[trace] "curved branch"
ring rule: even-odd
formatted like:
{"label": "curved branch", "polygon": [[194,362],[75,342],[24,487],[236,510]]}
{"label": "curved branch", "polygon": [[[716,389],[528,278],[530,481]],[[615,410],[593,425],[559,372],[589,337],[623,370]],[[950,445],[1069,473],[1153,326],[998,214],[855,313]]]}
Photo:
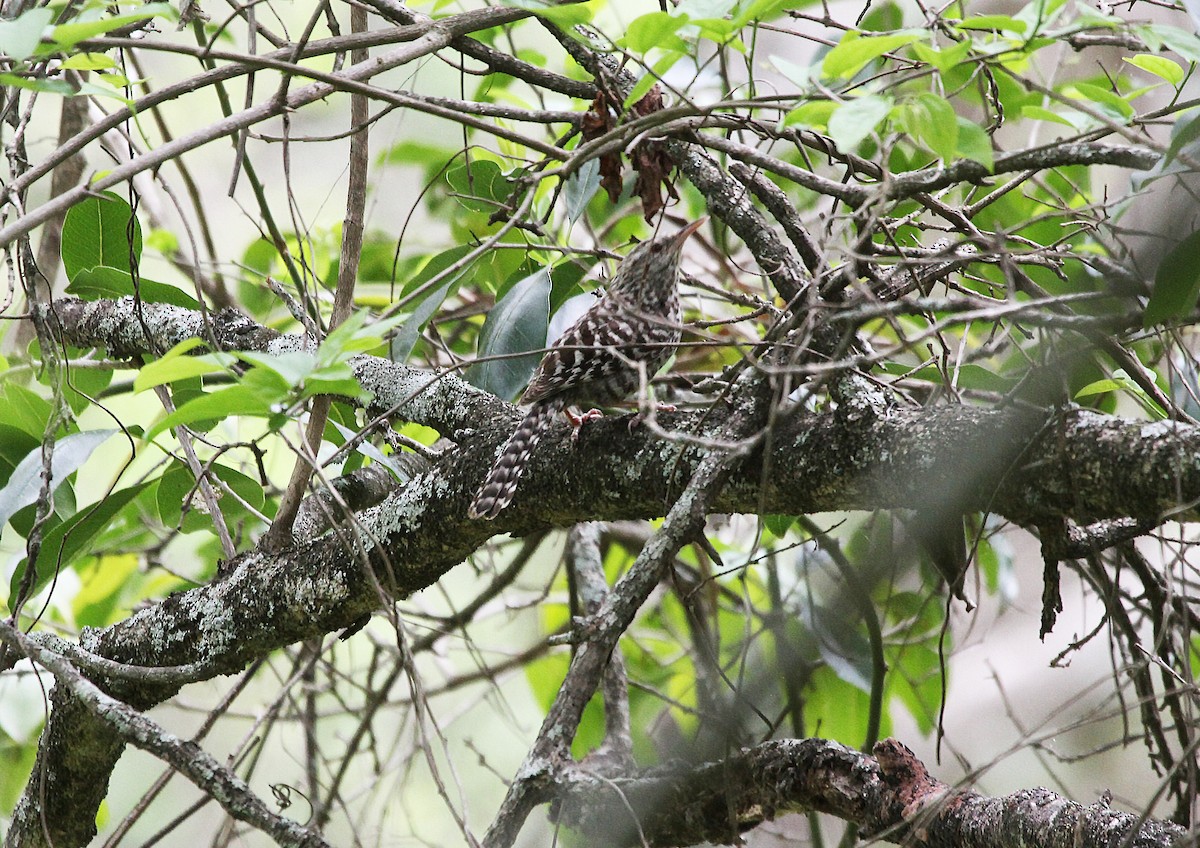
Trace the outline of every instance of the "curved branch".
{"label": "curved branch", "polygon": [[602,779],[579,770],[548,793],[557,804],[557,821],[587,833],[589,843],[666,846],[735,842],[737,834],[787,813],[817,811],[834,815],[884,840],[898,844],[951,845],[961,848],[1009,848],[1017,844],[1033,848],[1169,848],[1188,836],[1185,828],[1111,809],[1106,804],[1080,805],[1045,789],[1023,790],[1001,798],[953,788],[932,778],[912,752],[892,738],[876,744],[873,757],[834,742],[817,739],[767,741],[717,762],[688,768],[662,769],[638,777]]}

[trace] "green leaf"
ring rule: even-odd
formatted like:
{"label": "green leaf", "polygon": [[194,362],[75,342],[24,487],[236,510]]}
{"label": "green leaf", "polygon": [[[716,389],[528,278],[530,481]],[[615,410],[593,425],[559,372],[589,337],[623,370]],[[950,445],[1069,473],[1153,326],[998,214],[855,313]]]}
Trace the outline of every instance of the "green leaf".
{"label": "green leaf", "polygon": [[370,323],[366,322],[371,314],[366,310],[360,310],[355,312],[345,321],[331,331],[321,343],[317,351],[317,361],[323,365],[344,361],[353,355],[380,347],[388,333],[403,322],[403,317],[399,315]]}
{"label": "green leaf", "polygon": [[822,130],[826,128],[831,117],[840,105],[835,101],[820,99],[822,100],[808,100],[786,114],[784,121],[784,126],[800,125],[807,128]]}
{"label": "green leaf", "polygon": [[173,232],[159,228],[155,228],[145,235],[145,246],[165,256],[169,256],[179,251],[180,247],[179,239]]}
{"label": "green leaf", "polygon": [[888,657],[889,677],[894,693],[907,708],[911,716],[915,719],[922,734],[928,735],[933,731],[941,703],[943,676],[938,652],[926,646],[909,642],[891,650]]}
{"label": "green leaf", "polygon": [[946,99],[930,93],[922,93],[911,102],[900,105],[901,122],[909,133],[925,144],[947,164],[953,159],[957,148],[959,131],[957,119],[953,107]]}
{"label": "green leaf", "polygon": [[241,262],[249,269],[263,276],[270,274],[279,258],[279,251],[275,244],[265,238],[259,238],[250,243],[243,254]]}
{"label": "green leaf", "polygon": [[27,77],[9,73],[0,73],[0,86],[13,86],[28,90],[63,96],[74,96],[76,92],[74,87],[67,81],[60,79],[50,79]]}
{"label": "green leaf", "polygon": [[958,135],[955,152],[958,157],[969,159],[978,162],[991,170],[994,166],[994,154],[992,140],[984,128],[977,123],[961,116],[956,116]]}
{"label": "green leaf", "polygon": [[122,74],[113,72],[108,73],[98,72],[97,77],[109,86],[111,90],[85,83],[81,84],[79,91],[82,94],[98,94],[123,101],[131,105],[134,101],[126,97],[123,89],[133,83],[130,79]]}
{"label": "green leaf", "polygon": [[28,10],[12,20],[0,20],[0,52],[13,60],[20,61],[32,55],[36,51],[43,33],[52,20],[54,11],[46,6]]}
{"label": "green leaf", "polygon": [[1165,57],[1149,54],[1140,54],[1132,57],[1124,57],[1124,61],[1147,72],[1159,77],[1177,87],[1185,80],[1185,72],[1176,62]]}
{"label": "green leaf", "polygon": [[802,91],[808,91],[813,85],[811,66],[801,65],[777,55],[770,55],[769,60],[774,67]]}
{"label": "green leaf", "polygon": [[558,310],[566,301],[583,292],[580,284],[588,269],[580,263],[568,260],[555,265],[551,270],[552,291],[550,301],[552,314]]}
{"label": "green leaf", "polygon": [[783,539],[796,520],[795,516],[789,515],[767,514],[762,516],[763,524],[770,533],[779,539]]}
{"label": "green leaf", "polygon": [[[42,451],[40,445],[25,456],[13,471],[4,487],[0,491],[0,527],[7,523],[14,513],[26,506],[36,502],[42,486]],[[98,447],[118,431],[107,429],[84,431],[66,436],[55,441],[51,463],[51,481],[55,488],[65,482],[67,477],[77,471]]]}
{"label": "green leaf", "polygon": [[480,212],[495,212],[507,198],[510,192],[510,187],[498,163],[488,159],[476,159],[458,164],[447,171],[446,178],[452,189],[458,203],[470,210]]}
{"label": "green leaf", "polygon": [[[546,343],[546,335],[549,319],[550,276],[547,268],[542,268],[514,285],[488,314],[480,335],[478,361],[466,372],[466,379],[474,385],[505,399],[512,399],[528,381]],[[527,355],[517,356],[528,351],[533,351]]]}
{"label": "green leaf", "polygon": [[892,98],[884,95],[867,95],[840,105],[830,118],[828,124],[829,134],[842,152],[851,152],[866,138],[872,133],[881,122],[887,118],[893,106]]}
{"label": "green leaf", "polygon": [[149,363],[140,370],[134,381],[134,392],[141,392],[159,385],[219,372],[226,372],[238,360],[234,355],[224,352],[211,353],[200,356],[184,356],[173,353],[185,344],[185,351],[204,344],[200,339],[189,339],[174,348],[161,358]]}
{"label": "green leaf", "polygon": [[62,232],[61,256],[69,280],[73,281],[81,270],[103,266],[132,273],[131,256],[136,260],[140,259],[142,250],[141,228],[130,205],[124,200],[111,192],[107,192],[100,196],[89,196],[70,208],[65,217]]}
{"label": "green leaf", "polygon": [[404,320],[400,328],[392,337],[389,348],[389,359],[394,362],[406,362],[421,332],[432,317],[438,310],[450,292],[455,281],[451,280],[442,286],[418,301]]}
{"label": "green leaf", "polygon": [[[404,285],[401,294],[402,298],[406,298],[456,264],[473,251],[474,246],[468,244],[451,248],[429,258],[420,268]],[[458,282],[473,265],[469,264],[454,272],[449,278],[450,282]]]}
{"label": "green leaf", "polygon": [[674,65],[686,55],[682,52],[672,50],[668,52],[654,64],[651,70],[640,78],[624,101],[623,108],[627,110],[643,98]]}
{"label": "green leaf", "polygon": [[[745,44],[737,36],[741,29],[734,21],[723,19],[710,19],[690,20],[688,26],[689,32],[693,27],[699,37],[730,46],[742,53],[746,53]],[[680,39],[669,42],[672,48],[686,49],[685,43]]]}
{"label": "green leaf", "polygon": [[562,27],[571,27],[590,22],[597,11],[605,5],[606,0],[586,0],[588,2],[555,4],[541,0],[503,0],[504,5],[529,11]]}
{"label": "green leaf", "polygon": [[435,172],[440,170],[454,155],[454,149],[421,140],[404,140],[390,147],[380,156],[380,161],[392,164],[407,166],[413,166],[420,165]]}
{"label": "green leaf", "polygon": [[[1064,8],[1067,0],[1032,0],[1015,15],[1016,19],[1027,24],[1031,35],[1041,32],[1059,16]],[[1053,43],[1047,40],[1046,44]]]}
{"label": "green leaf", "polygon": [[1075,18],[1072,26],[1086,29],[1097,28],[1117,29],[1125,26],[1127,22],[1116,16],[1102,13],[1083,2],[1076,1],[1074,6]]}
{"label": "green leaf", "polygon": [[71,600],[71,608],[77,623],[84,626],[102,627],[123,616],[118,616],[118,603],[129,581],[134,579],[139,565],[139,557],[135,554],[110,554],[102,556],[86,558],[77,566],[81,579],[81,587]]}
{"label": "green leaf", "polygon": [[[804,717],[807,724],[823,738],[835,740],[852,747],[860,746],[864,740],[869,714],[869,694],[842,679],[830,668],[821,666],[812,673],[804,692]],[[890,734],[888,713],[885,709],[880,730],[881,738]]]}
{"label": "green leaf", "polygon": [[1196,231],[1185,238],[1163,259],[1157,271],[1153,288],[1143,316],[1143,325],[1147,329],[1161,323],[1184,318],[1190,314],[1195,307],[1200,290],[1200,231]]}
{"label": "green leaf", "polygon": [[564,190],[564,197],[569,223],[575,223],[586,209],[590,201],[595,194],[600,184],[600,164],[599,159],[590,159],[568,178]]}
{"label": "green leaf", "polygon": [[1155,82],[1149,85],[1129,90],[1122,95],[1126,100],[1131,101],[1141,97],[1146,94],[1158,88],[1162,83]]}
{"label": "green leaf", "polygon": [[33,436],[40,444],[51,413],[50,404],[39,395],[25,387],[10,382],[4,385],[0,398],[0,409],[3,409],[3,419],[4,423],[17,428]]}
{"label": "green leaf", "polygon": [[69,57],[61,63],[60,67],[64,69],[70,69],[92,71],[99,71],[117,67],[116,62],[106,54],[100,53],[79,53]]}
{"label": "green leaf", "polygon": [[153,17],[175,17],[175,11],[169,3],[160,2],[143,4],[134,12],[101,18],[97,20],[67,23],[54,27],[49,36],[62,48],[69,49],[80,41],[100,35],[123,26]]}
{"label": "green leaf", "polygon": [[277,375],[284,392],[300,387],[317,366],[318,360],[314,353],[307,351],[293,351],[277,355],[251,351],[241,353],[241,358],[256,365],[257,369]]}
{"label": "green leaf", "polygon": [[[1081,97],[1108,109],[1123,119],[1127,119],[1133,116],[1135,110],[1126,98],[1106,88],[1091,84],[1079,82],[1074,84],[1070,87]],[[1069,88],[1067,94],[1071,93]]]}
{"label": "green leaf", "polygon": [[1079,399],[1093,396],[1105,393],[1121,390],[1124,386],[1123,382],[1113,379],[1103,379],[1088,384],[1075,393],[1074,398]]}
{"label": "green leaf", "polygon": [[[1085,398],[1114,391],[1124,391],[1136,398],[1156,419],[1163,420],[1170,416],[1124,369],[1116,369],[1112,379],[1099,380],[1085,386],[1076,392],[1075,399]],[[1153,369],[1141,365],[1144,376],[1151,381],[1162,385],[1162,381]]]}
{"label": "green leaf", "polygon": [[797,8],[808,3],[796,0],[749,0],[732,21],[735,28],[740,29],[754,21],[760,21],[769,20],[779,15],[779,13],[790,8]]}
{"label": "green leaf", "polygon": [[638,17],[631,21],[622,40],[625,46],[632,51],[643,54],[655,47],[668,47],[672,49],[682,49],[683,43],[675,34],[688,20],[687,16],[660,11],[656,11]]}
{"label": "green leaf", "polygon": [[[212,517],[206,514],[204,504],[198,493],[195,477],[184,464],[176,462],[161,476],[155,495],[156,507],[161,521],[168,527],[179,527],[184,533],[213,530]],[[254,510],[261,510],[265,500],[263,488],[257,481],[226,465],[215,463],[208,470]],[[221,512],[230,523],[250,514],[246,506],[217,486],[213,486]]]}
{"label": "green leaf", "polygon": [[847,79],[853,76],[869,63],[887,53],[918,40],[924,36],[920,32],[904,32],[881,36],[864,36],[857,32],[849,32],[842,39],[826,56],[822,64],[822,71],[826,77]]}
{"label": "green leaf", "polygon": [[[33,595],[45,587],[57,574],[60,566],[70,566],[80,555],[88,550],[95,539],[106,530],[115,516],[151,483],[147,482],[114,492],[51,529],[44,537],[35,568],[36,576],[33,587]],[[18,589],[22,582],[29,561],[25,558],[16,569],[10,582],[10,608],[16,603]]]}
{"label": "green leaf", "polygon": [[277,387],[273,393],[259,386],[270,381],[256,381],[260,385],[252,385],[244,383],[198,397],[188,402],[150,428],[145,437],[148,442],[170,428],[180,425],[194,424],[198,422],[219,420],[236,415],[259,417],[269,417],[274,413],[273,405],[287,397],[287,386]]}
{"label": "green leaf", "polygon": [[1165,46],[1187,61],[1200,63],[1200,38],[1195,34],[1169,25],[1159,24],[1149,24],[1132,27],[1132,32],[1144,41],[1151,50],[1156,50],[1160,47]]}
{"label": "green leaf", "polygon": [[358,400],[365,402],[369,401],[373,395],[363,389],[361,385],[354,377],[349,368],[345,368],[345,376],[337,377],[323,372],[319,372],[305,382],[302,397],[306,398],[321,395],[330,395]]}
{"label": "green leaf", "polygon": [[738,0],[681,0],[674,8],[680,14],[685,14],[691,18],[709,19],[722,18],[730,14],[738,4]]}
{"label": "green leaf", "polygon": [[0,423],[0,485],[7,483],[12,473],[24,458],[32,452],[40,448],[40,439],[20,428],[4,423]]}
{"label": "green leaf", "polygon": [[944,49],[937,49],[918,41],[914,41],[911,45],[914,54],[919,60],[927,63],[938,69],[942,74],[955,68],[965,61],[973,46],[971,41],[967,39]]}
{"label": "green leaf", "polygon": [[1200,110],[1192,114],[1185,120],[1177,120],[1172,129],[1172,137],[1166,154],[1163,161],[1164,166],[1171,163],[1182,150],[1200,137]]}
{"label": "green leaf", "polygon": [[188,309],[199,309],[199,303],[194,297],[174,286],[140,277],[136,288],[132,276],[129,272],[106,266],[95,266],[77,271],[66,291],[87,300],[114,298],[139,294],[144,303],[164,303]]}
{"label": "green leaf", "polygon": [[886,0],[882,3],[872,3],[869,10],[861,19],[860,29],[865,32],[880,33],[887,33],[902,29],[905,13],[894,0]]}
{"label": "green leaf", "polygon": [[1058,123],[1075,129],[1075,124],[1058,113],[1037,105],[1026,105],[1021,107],[1021,117]]}
{"label": "green leaf", "polygon": [[[71,409],[77,415],[90,406],[111,383],[114,371],[106,369],[70,367],[67,381],[62,387],[66,399]],[[43,385],[53,386],[58,378],[46,369],[38,378]]]}
{"label": "green leaf", "polygon": [[1010,32],[1018,34],[1022,34],[1028,29],[1028,25],[1025,21],[1002,14],[977,15],[952,25],[957,29],[964,30],[978,30],[1004,32]]}

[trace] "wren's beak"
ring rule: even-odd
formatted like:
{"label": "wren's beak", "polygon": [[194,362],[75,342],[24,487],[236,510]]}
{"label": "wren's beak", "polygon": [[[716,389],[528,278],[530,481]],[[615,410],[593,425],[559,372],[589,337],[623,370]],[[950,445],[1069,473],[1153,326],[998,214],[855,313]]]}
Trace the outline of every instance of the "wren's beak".
{"label": "wren's beak", "polygon": [[675,250],[681,250],[688,238],[703,226],[708,220],[708,216],[706,215],[689,224],[682,229],[672,238],[671,247]]}

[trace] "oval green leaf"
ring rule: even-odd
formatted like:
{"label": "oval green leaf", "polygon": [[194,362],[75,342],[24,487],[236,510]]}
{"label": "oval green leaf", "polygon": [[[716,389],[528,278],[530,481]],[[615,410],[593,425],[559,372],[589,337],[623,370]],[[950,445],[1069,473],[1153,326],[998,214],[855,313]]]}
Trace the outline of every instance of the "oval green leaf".
{"label": "oval green leaf", "polygon": [[487,317],[481,332],[479,347],[479,360],[465,374],[469,382],[504,399],[512,399],[528,381],[546,343],[551,285],[548,269],[543,268],[516,283],[496,304]]}
{"label": "oval green leaf", "polygon": [[71,207],[66,214],[62,231],[61,255],[68,279],[73,282],[81,270],[103,266],[131,273],[131,256],[135,261],[140,259],[142,250],[142,235],[140,226],[132,209],[126,201],[111,192],[107,192],[100,196],[90,196]]}
{"label": "oval green leaf", "polygon": [[1200,230],[1186,237],[1164,258],[1157,271],[1153,288],[1143,316],[1143,326],[1147,328],[1188,315],[1195,307],[1200,290]]}
{"label": "oval green leaf", "polygon": [[1176,86],[1180,85],[1185,77],[1185,72],[1179,64],[1168,58],[1150,54],[1141,54],[1131,57],[1125,57],[1124,61],[1147,72],[1159,77]]}
{"label": "oval green leaf", "polygon": [[893,106],[892,98],[881,95],[867,95],[843,104],[830,116],[828,123],[829,134],[842,152],[851,152],[866,138],[872,133],[881,122],[887,118]]}
{"label": "oval green leaf", "polygon": [[853,76],[870,62],[889,52],[911,43],[923,37],[916,33],[898,33],[881,36],[863,36],[856,32],[849,32],[826,56],[822,64],[822,71],[826,77],[839,78],[848,78]]}

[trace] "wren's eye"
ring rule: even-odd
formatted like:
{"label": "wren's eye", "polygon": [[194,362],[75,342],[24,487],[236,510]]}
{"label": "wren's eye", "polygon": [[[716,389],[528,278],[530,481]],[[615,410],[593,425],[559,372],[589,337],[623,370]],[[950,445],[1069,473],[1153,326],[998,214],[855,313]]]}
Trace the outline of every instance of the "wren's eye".
{"label": "wren's eye", "polygon": [[659,253],[663,250],[664,244],[661,242],[655,242],[651,244],[650,248],[653,253]]}

